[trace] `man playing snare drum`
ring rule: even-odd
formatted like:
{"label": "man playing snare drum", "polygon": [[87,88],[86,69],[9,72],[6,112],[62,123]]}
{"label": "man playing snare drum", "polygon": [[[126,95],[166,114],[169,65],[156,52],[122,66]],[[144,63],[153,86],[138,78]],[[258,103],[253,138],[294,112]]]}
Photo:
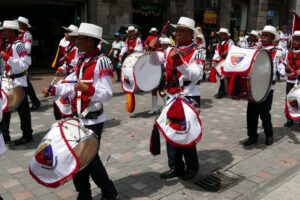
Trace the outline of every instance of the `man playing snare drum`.
{"label": "man playing snare drum", "polygon": [[[9,20],[3,22],[3,28],[4,34],[6,38],[7,43],[6,50],[0,52],[0,57],[2,57],[5,61],[4,73],[8,78],[12,79],[13,86],[18,86],[22,87],[24,91],[26,91],[27,83],[26,73],[25,73],[29,66],[31,61],[26,50],[25,45],[22,41],[18,40],[18,35],[19,25],[17,21],[7,21]],[[15,145],[21,145],[29,142],[33,139],[32,134],[33,131],[31,125],[31,117],[28,99],[26,93],[22,102],[17,108],[18,113],[20,117],[21,124],[21,128],[23,136],[15,141],[14,142]],[[4,113],[2,121],[0,125],[0,129],[3,135],[4,139],[6,143],[10,143],[11,139],[9,133],[9,128],[11,113],[9,112]]]}
{"label": "man playing snare drum", "polygon": [[[78,45],[79,51],[84,53],[82,58],[80,58],[73,73],[66,77],[66,80],[75,80],[75,85],[72,83],[68,83],[57,85],[43,91],[44,95],[48,97],[49,93],[56,96],[69,96],[76,95],[72,102],[74,110],[80,117],[81,123],[87,128],[92,130],[98,137],[99,142],[100,142],[103,124],[106,119],[105,115],[103,112],[103,102],[110,100],[112,97],[112,78],[113,74],[111,61],[106,57],[100,54],[100,52],[97,46],[102,38],[102,28],[93,24],[81,23],[78,32]],[[113,200],[117,199],[119,195],[112,181],[110,180],[98,154],[96,155],[89,165],[76,174],[73,181],[76,189],[79,192],[77,200],[91,200],[92,198],[89,180],[90,175],[97,186],[101,188],[102,192],[102,200]]]}
{"label": "man playing snare drum", "polygon": [[[185,17],[181,17],[177,24],[171,25],[176,28],[176,47],[169,47],[165,52],[155,51],[158,44],[157,40],[150,41],[149,48],[155,50],[150,53],[151,62],[158,64],[166,63],[166,90],[169,96],[173,96],[180,93],[186,96],[187,98],[195,100],[200,107],[200,89],[199,82],[203,74],[203,65],[201,59],[201,53],[196,49],[196,45],[193,41],[195,29],[195,20]],[[169,179],[175,177],[180,177],[184,180],[189,180],[196,176],[199,166],[196,146],[182,147],[176,147],[167,141],[167,147],[169,170],[160,174],[161,179]],[[182,160],[184,156],[185,162]]]}

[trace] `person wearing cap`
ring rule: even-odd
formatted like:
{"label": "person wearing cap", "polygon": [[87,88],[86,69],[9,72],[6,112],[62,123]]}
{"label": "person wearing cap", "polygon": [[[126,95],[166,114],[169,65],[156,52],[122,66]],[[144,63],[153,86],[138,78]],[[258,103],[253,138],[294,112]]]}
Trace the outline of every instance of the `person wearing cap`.
{"label": "person wearing cap", "polygon": [[[231,35],[228,30],[229,29],[224,28],[220,28],[219,33],[218,31],[219,36],[219,40],[220,40],[215,50],[215,52],[213,58],[212,65],[215,66],[220,62],[226,59],[228,53],[232,45],[234,45],[234,42],[230,39],[230,35]],[[215,96],[215,98],[219,99],[224,97],[225,96],[226,96],[225,86],[226,85],[222,77],[220,80],[220,85],[218,91],[218,92]]]}
{"label": "person wearing cap", "polygon": [[[28,70],[31,60],[25,47],[24,42],[18,40],[19,25],[17,21],[11,21],[7,20],[3,22],[3,29],[7,45],[5,50],[0,52],[0,56],[5,60],[4,72],[6,76],[12,79],[13,84],[19,86],[23,88],[26,94],[26,87],[28,86],[26,75],[26,71]],[[23,100],[19,106],[17,107],[17,111],[19,115],[21,124],[22,137],[14,141],[14,145],[21,145],[30,142],[33,138],[32,134],[33,132],[31,125],[31,116],[28,99],[26,95],[25,95]],[[0,131],[2,132],[4,139],[6,143],[10,143],[11,141],[9,129],[11,114],[11,112],[7,112],[3,114],[3,118],[0,124]]]}
{"label": "person wearing cap", "polygon": [[[300,30],[296,31],[292,34],[292,44],[291,49],[288,50],[287,56],[285,64],[286,64],[286,68],[285,69],[287,78],[286,79],[286,95],[289,93],[294,86],[298,77],[299,77],[300,73]],[[287,120],[284,125],[286,127],[292,127],[293,125],[294,124],[292,119],[290,119],[290,117],[286,115]]]}
{"label": "person wearing cap", "polygon": [[150,34],[146,39],[144,43],[144,47],[146,51],[149,49],[149,44],[152,40],[157,39],[158,31],[156,28],[157,27],[152,27],[149,32]]}
{"label": "person wearing cap", "polygon": [[[74,97],[72,103],[76,113],[84,116],[80,117],[80,122],[87,128],[91,130],[98,136],[99,143],[100,145],[101,135],[103,128],[104,121],[106,120],[106,116],[103,112],[103,103],[109,101],[112,97],[112,85],[113,67],[109,58],[101,54],[97,46],[99,44],[99,40],[103,40],[102,35],[103,30],[102,27],[88,23],[81,23],[78,32],[78,50],[83,53],[76,66],[75,71],[65,78],[68,80],[78,80],[75,84],[70,83],[55,85],[53,87],[43,90],[44,96],[48,96],[48,95],[65,97],[66,96]],[[102,200],[113,200],[117,199],[119,195],[113,183],[109,178],[107,173],[102,163],[98,154],[96,155],[90,164],[76,174],[73,180],[78,195],[77,200],[92,200],[91,190],[89,180],[90,175],[97,186],[101,188],[102,192]],[[85,83],[81,80],[92,80],[92,83]],[[84,110],[91,108],[89,112],[84,114]]]}
{"label": "person wearing cap", "polygon": [[110,50],[108,54],[108,57],[112,57],[112,60],[115,71],[116,70],[117,77],[117,81],[118,83],[121,79],[121,68],[119,60],[119,55],[121,51],[121,50],[125,45],[125,44],[120,38],[120,33],[118,32],[116,32],[114,33],[115,39],[112,44],[112,48]]}
{"label": "person wearing cap", "polygon": [[245,30],[241,30],[240,32],[240,36],[239,37],[237,46],[241,47],[242,48],[248,48],[248,38],[249,36],[247,35]]}
{"label": "person wearing cap", "polygon": [[133,26],[129,26],[126,32],[128,33],[128,37],[125,41],[125,45],[122,49],[119,55],[119,61],[123,62],[123,61],[126,57],[132,53],[137,52],[142,52],[143,50],[143,45],[141,40],[139,36],[138,38],[137,31],[137,29]]}
{"label": "person wearing cap", "polygon": [[[21,16],[19,17],[18,17],[17,21],[19,24],[20,29],[19,36],[18,36],[20,40],[24,42],[26,50],[31,59],[30,53],[31,54],[32,43],[33,39],[32,40],[32,35],[29,30],[31,27],[27,18]],[[27,78],[28,86],[26,89],[27,94],[29,97],[31,101],[32,105],[30,109],[32,111],[36,110],[40,107],[41,103],[37,97],[31,82],[30,81],[29,74],[27,74]]]}
{"label": "person wearing cap", "polygon": [[[168,96],[171,97],[177,94],[182,94],[188,98],[194,100],[200,107],[200,83],[203,73],[203,64],[200,59],[201,57],[200,52],[195,48],[196,44],[193,42],[195,30],[195,22],[193,19],[186,17],[180,17],[180,18],[177,24],[170,24],[176,28],[176,47],[171,47],[167,49],[165,53],[156,50],[158,43],[156,39],[150,42],[149,46],[151,50],[150,57],[150,61],[154,64],[166,64],[166,91]],[[170,170],[167,171],[160,174],[161,179],[167,179],[175,177],[179,177],[184,180],[189,180],[196,176],[199,169],[199,165],[196,146],[187,147],[183,148],[174,146],[167,141],[167,146],[168,162]],[[183,160],[184,157],[185,163]]]}
{"label": "person wearing cap", "polygon": [[248,48],[251,49],[256,49],[260,46],[258,46],[259,36],[258,32],[254,30],[252,30],[249,35],[248,42]]}
{"label": "person wearing cap", "polygon": [[62,65],[58,67],[57,71],[57,74],[67,74],[67,75],[73,72],[78,61],[79,57],[79,52],[76,43],[77,37],[78,27],[74,25],[70,25],[66,30],[65,36],[64,38],[68,41],[68,45],[65,48],[64,56],[60,59],[63,61],[64,61]]}
{"label": "person wearing cap", "polygon": [[273,128],[271,120],[271,116],[270,112],[272,107],[273,98],[274,86],[276,79],[276,72],[280,70],[285,68],[285,67],[282,61],[282,57],[281,50],[277,49],[274,45],[274,41],[280,39],[276,28],[270,25],[266,25],[262,31],[261,40],[262,45],[261,49],[264,49],[268,51],[272,59],[273,63],[273,80],[272,85],[270,91],[265,100],[259,103],[248,101],[247,110],[247,131],[248,139],[243,142],[243,145],[246,146],[254,144],[257,142],[258,135],[257,132],[259,116],[262,121],[262,125],[264,129],[265,136],[265,145],[269,145],[273,144]]}

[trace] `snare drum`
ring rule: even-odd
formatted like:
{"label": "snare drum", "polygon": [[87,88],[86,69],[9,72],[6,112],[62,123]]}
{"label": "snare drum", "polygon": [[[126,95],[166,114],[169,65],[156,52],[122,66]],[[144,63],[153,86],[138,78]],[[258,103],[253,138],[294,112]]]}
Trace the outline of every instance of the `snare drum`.
{"label": "snare drum", "polygon": [[263,50],[247,49],[236,47],[232,47],[229,52],[226,59],[225,64],[223,69],[222,67],[222,73],[225,77],[225,85],[228,93],[231,97],[249,100],[255,102],[261,102],[265,100],[269,93],[272,84],[273,78],[273,65],[271,57],[267,50]]}
{"label": "snare drum", "polygon": [[67,118],[53,124],[50,129],[42,140],[36,151],[34,156],[31,161],[29,169],[32,176],[38,183],[48,187],[58,187],[71,180],[75,173],[87,166],[94,157],[98,151],[99,147],[97,136],[90,130],[81,125],[78,119],[72,118]]}
{"label": "snare drum", "polygon": [[[168,103],[163,109],[159,117],[155,122],[160,132],[165,138],[169,143],[176,147],[189,147],[194,146],[201,140],[202,136],[202,127],[198,109],[196,106],[194,101],[184,98],[186,97],[177,96],[170,100]],[[169,110],[178,110],[178,108],[173,108],[174,104],[181,104],[183,112],[184,117],[179,120],[177,119],[175,120],[171,118],[168,115]]]}
{"label": "snare drum", "polygon": [[25,92],[22,86],[16,85],[13,83],[12,79],[4,77],[2,79],[1,86],[1,90],[2,100],[1,98],[2,104],[2,111],[4,112],[16,110],[17,108],[22,102],[25,96]]}
{"label": "snare drum", "polygon": [[149,62],[149,53],[141,52],[136,52],[138,53],[133,53],[128,56],[124,61],[121,68],[122,72],[121,77],[122,89],[123,87],[124,92],[128,92],[131,93],[135,92],[137,88],[143,91],[151,91],[159,86],[162,75],[162,70],[160,65],[154,65]]}

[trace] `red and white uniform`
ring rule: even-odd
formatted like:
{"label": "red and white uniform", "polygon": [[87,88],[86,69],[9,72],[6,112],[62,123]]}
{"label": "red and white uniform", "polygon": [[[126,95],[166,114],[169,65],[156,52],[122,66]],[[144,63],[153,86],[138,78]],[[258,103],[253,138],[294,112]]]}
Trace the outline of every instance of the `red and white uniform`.
{"label": "red and white uniform", "polygon": [[215,52],[213,58],[213,62],[217,62],[217,63],[226,59],[227,54],[229,51],[232,45],[234,45],[234,42],[230,39],[226,40],[225,40],[219,43],[218,44],[215,50]]}
{"label": "red and white uniform", "polygon": [[[184,64],[179,58],[177,62],[173,63],[173,59],[171,58],[170,53],[173,48],[169,47],[165,52],[155,51],[151,52],[150,55],[151,62],[158,65],[161,64],[166,63],[166,81],[168,86],[168,82],[173,81],[173,74],[174,76],[173,70],[175,66],[176,70],[176,74],[179,79],[179,87],[171,87],[167,88],[167,92],[171,95],[175,94],[182,91],[185,96],[200,96],[200,91],[199,82],[203,75],[203,64],[201,60],[201,53],[199,50],[195,49],[192,43],[185,46],[177,46],[178,50],[183,53]],[[184,83],[186,80],[192,82],[185,86]]]}
{"label": "red and white uniform", "polygon": [[259,46],[258,42],[248,42],[248,49],[258,49],[259,47]]}
{"label": "red and white uniform", "polygon": [[287,33],[283,33],[281,30],[280,33],[280,39],[278,45],[279,46],[284,49],[286,50],[288,49],[288,45],[290,40],[290,35]]}
{"label": "red and white uniform", "polygon": [[28,54],[29,57],[30,55],[30,65],[32,64],[31,62],[31,58],[30,54],[31,54],[32,43],[33,39],[32,38],[32,34],[27,30],[23,32],[20,32],[19,37],[18,35],[19,39],[20,40],[25,44],[25,48]]}
{"label": "red and white uniform", "polygon": [[[86,83],[89,85],[88,92],[82,93],[81,98],[77,98],[78,92],[74,92],[74,84],[70,83],[66,83],[54,86],[51,91],[52,95],[64,97],[68,96],[72,97],[72,106],[74,111],[78,112],[78,104],[81,100],[81,108],[80,112],[84,111],[88,106],[98,103],[102,104],[107,101],[111,99],[113,94],[112,89],[112,79],[113,73],[112,69],[112,64],[109,58],[105,56],[99,55],[99,51],[98,49],[90,54],[86,54],[79,61],[74,72],[67,76],[65,80],[78,80],[79,74],[82,73],[82,80],[93,80],[93,83]],[[85,125],[91,125],[103,122],[107,119],[104,113],[103,113],[96,118],[98,119],[81,119],[81,122]],[[90,111],[93,112],[99,110],[99,107],[94,107],[92,106]]]}
{"label": "red and white uniform", "polygon": [[74,42],[69,42],[69,44],[65,49],[65,54],[67,54],[67,58],[63,58],[64,62],[62,66],[59,66],[57,71],[59,71],[61,73],[65,73],[70,74],[68,73],[73,72],[78,61],[79,57],[79,51]]}
{"label": "red and white uniform", "polygon": [[11,79],[15,85],[19,85],[23,87],[27,87],[27,80],[26,76],[24,72],[28,69],[31,62],[31,59],[26,50],[25,45],[22,41],[15,39],[16,40],[8,41],[7,44],[6,51],[5,49],[6,54],[3,58],[5,61],[4,73],[8,76],[24,73],[24,75],[20,77]]}
{"label": "red and white uniform", "polygon": [[145,48],[147,46],[149,46],[149,43],[153,40],[157,39],[157,36],[155,35],[149,35],[146,39],[144,43]]}
{"label": "red and white uniform", "polygon": [[64,63],[64,56],[67,50],[67,48],[70,42],[63,37],[60,41],[58,46],[59,52],[58,54],[56,66],[62,66]]}
{"label": "red and white uniform", "polygon": [[[263,49],[267,50],[270,54],[272,58],[273,64],[273,81],[276,81],[276,73],[277,71],[281,74],[283,75],[285,72],[284,58],[283,57],[282,50],[275,47],[276,46],[271,45],[269,46],[262,46],[261,49]],[[274,89],[273,85],[271,88],[272,89]]]}
{"label": "red and white uniform", "polygon": [[291,68],[293,70],[289,71],[286,71],[287,75],[287,77],[286,81],[290,83],[295,83],[295,82],[297,78],[297,74],[293,73],[292,75],[292,72],[295,72],[300,69],[300,49],[296,50],[294,49],[292,49],[288,51],[286,61],[285,59],[286,64],[288,64]]}
{"label": "red and white uniform", "polygon": [[131,38],[127,38],[125,42],[125,46],[122,49],[120,54],[121,58],[126,52],[128,55],[135,52],[139,52],[143,51],[143,45],[141,39],[138,37],[135,37]]}

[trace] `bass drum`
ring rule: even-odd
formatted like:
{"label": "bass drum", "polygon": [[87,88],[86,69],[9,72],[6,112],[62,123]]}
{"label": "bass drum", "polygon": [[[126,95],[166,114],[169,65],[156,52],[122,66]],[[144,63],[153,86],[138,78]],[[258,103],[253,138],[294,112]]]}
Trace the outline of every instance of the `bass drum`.
{"label": "bass drum", "polygon": [[133,53],[128,56],[124,61],[121,68],[122,72],[121,77],[122,89],[123,87],[124,92],[128,92],[132,93],[136,91],[137,88],[143,91],[151,91],[159,86],[162,75],[162,70],[160,65],[154,65],[149,62],[149,53],[141,52],[139,53]]}

